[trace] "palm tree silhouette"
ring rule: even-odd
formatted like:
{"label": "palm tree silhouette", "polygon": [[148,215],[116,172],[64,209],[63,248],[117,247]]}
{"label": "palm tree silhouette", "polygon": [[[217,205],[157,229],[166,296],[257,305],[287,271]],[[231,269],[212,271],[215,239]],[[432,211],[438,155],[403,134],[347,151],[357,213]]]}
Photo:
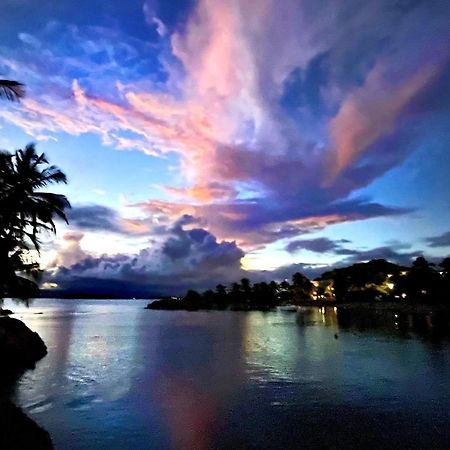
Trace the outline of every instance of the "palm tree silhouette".
{"label": "palm tree silhouette", "polygon": [[24,87],[22,83],[16,81],[0,79],[0,98],[5,98],[10,101],[16,101],[24,97],[25,92]]}
{"label": "palm tree silhouette", "polygon": [[[51,184],[67,183],[66,175],[56,166],[50,165],[45,155],[37,153],[34,144],[29,144],[23,149],[18,150],[12,154],[8,152],[0,153],[0,261],[2,269],[0,271],[0,299],[7,294],[20,297],[27,295],[33,290],[33,282],[29,279],[35,277],[39,272],[39,265],[27,256],[32,248],[39,251],[40,247],[39,235],[43,232],[57,232],[54,220],[57,216],[67,223],[65,210],[70,208],[70,203],[64,195],[40,191]],[[18,273],[26,274],[28,278],[19,277]]]}

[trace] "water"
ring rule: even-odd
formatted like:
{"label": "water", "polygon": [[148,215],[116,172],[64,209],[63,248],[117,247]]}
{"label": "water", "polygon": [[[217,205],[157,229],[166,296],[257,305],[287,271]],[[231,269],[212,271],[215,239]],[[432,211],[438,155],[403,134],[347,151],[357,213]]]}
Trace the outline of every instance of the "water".
{"label": "water", "polygon": [[390,312],[357,314],[337,311],[333,308],[306,308],[299,314],[284,312],[181,312],[144,310],[145,301],[57,300],[37,300],[30,309],[7,303],[28,326],[39,333],[48,346],[49,354],[21,379],[14,399],[32,418],[49,431],[57,449],[138,449],[281,448],[448,448],[450,444],[450,345],[447,319],[441,315],[417,317]]}

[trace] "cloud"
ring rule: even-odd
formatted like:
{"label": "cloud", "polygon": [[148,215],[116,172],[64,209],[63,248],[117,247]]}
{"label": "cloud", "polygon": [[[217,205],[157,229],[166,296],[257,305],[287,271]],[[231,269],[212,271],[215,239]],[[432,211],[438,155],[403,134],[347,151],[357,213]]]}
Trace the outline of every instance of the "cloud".
{"label": "cloud", "polygon": [[347,243],[351,242],[345,239],[339,240],[332,240],[328,238],[316,238],[314,239],[310,239],[298,240],[292,241],[287,244],[286,249],[288,252],[293,253],[303,249],[314,252],[323,253],[333,252],[337,250],[342,250],[342,243]]}
{"label": "cloud", "polygon": [[442,234],[438,236],[434,236],[432,237],[426,238],[427,245],[430,247],[436,247],[434,248],[441,247],[449,247],[450,245],[450,231]]}
{"label": "cloud", "polygon": [[156,233],[158,227],[150,217],[146,219],[138,218],[126,218],[121,215],[114,209],[101,205],[92,204],[90,205],[74,205],[68,213],[68,219],[71,227],[76,230],[96,232],[109,232],[135,236],[148,235]]}
{"label": "cloud", "polygon": [[412,210],[404,208],[391,208],[372,202],[368,202],[364,199],[356,199],[328,204],[319,199],[315,203],[311,197],[299,207],[299,200],[295,198],[285,198],[284,203],[260,199],[231,203],[193,204],[156,201],[143,202],[132,206],[139,208],[147,215],[159,217],[163,220],[175,220],[181,214],[189,214],[202,219],[212,232],[228,239],[236,240],[240,246],[248,249],[281,239],[291,238],[300,235],[323,229],[329,225],[365,219],[373,217],[386,217],[406,214]]}
{"label": "cloud", "polygon": [[63,238],[63,242],[59,249],[57,249],[57,255],[55,259],[49,264],[48,268],[63,267],[67,267],[71,266],[88,257],[88,253],[87,253],[81,248],[80,243],[84,236],[83,232],[76,231],[72,231],[64,234]]}
{"label": "cloud", "polygon": [[335,253],[347,256],[338,264],[345,265],[368,261],[374,259],[385,259],[391,262],[407,266],[411,264],[412,260],[421,255],[416,252],[405,252],[393,247],[382,246],[368,250],[337,249]]}
{"label": "cloud", "polygon": [[385,259],[400,264],[409,265],[413,259],[419,256],[417,252],[405,251],[410,248],[410,245],[399,242],[391,242],[389,246],[382,246],[370,249],[364,249],[350,248],[345,244],[350,244],[351,241],[344,239],[335,240],[324,238],[320,238],[296,240],[289,242],[286,246],[287,251],[293,253],[302,250],[306,250],[319,253],[328,253],[345,257],[337,263],[337,266],[344,266],[360,262],[368,261],[374,259]]}
{"label": "cloud", "polygon": [[[153,214],[166,225],[185,213],[202,219],[206,230],[220,239],[235,241],[246,250],[285,238],[291,238],[338,223],[410,213],[411,208],[394,208],[354,194],[404,161],[432,132],[424,125],[429,114],[442,114],[430,92],[445,91],[441,75],[448,67],[448,2],[408,2],[385,0],[368,3],[362,0],[299,2],[295,0],[237,0],[229,3],[219,0],[198,0],[186,14],[188,19],[169,21],[162,5],[147,0],[143,10],[150,27],[160,30],[157,42],[144,42],[116,29],[51,22],[33,35],[21,33],[22,47],[4,50],[0,61],[10,72],[23,73],[31,92],[20,106],[10,105],[0,110],[0,117],[24,129],[27,133],[45,138],[63,132],[73,135],[95,133],[104,144],[121,150],[134,149],[161,159],[173,152],[180,157],[183,183],[164,187],[169,200],[152,199],[139,205],[152,216],[145,221],[123,221],[104,212],[95,216],[96,224],[86,218],[74,219],[87,229],[97,226],[117,232],[148,232]],[[35,48],[45,41],[44,52],[35,52]],[[426,22],[428,33],[422,33]]]}
{"label": "cloud", "polygon": [[300,272],[313,279],[325,271],[359,262],[382,258],[399,264],[410,265],[411,261],[419,255],[415,252],[404,251],[409,247],[402,243],[370,249],[353,249],[345,246],[351,242],[343,238],[335,241],[325,238],[320,238],[297,240],[290,243],[288,250],[292,252],[302,249],[318,252],[328,252],[345,257],[332,267],[321,264],[297,263],[280,267],[274,270],[244,270],[240,264],[245,252],[233,241],[219,240],[212,234],[200,226],[201,220],[189,215],[183,215],[169,225],[160,226],[158,239],[152,239],[147,247],[135,253],[120,253],[109,255],[94,255],[82,249],[80,244],[84,236],[84,232],[70,232],[65,234],[54,262],[47,268],[43,282],[48,283],[56,283],[61,294],[82,295],[104,295],[129,297],[171,295],[181,295],[192,288],[201,290],[214,287],[220,283],[229,284],[244,277],[250,278],[253,282],[290,279],[295,272]]}
{"label": "cloud", "polygon": [[[56,283],[62,289],[69,289],[73,285],[79,289],[83,284],[85,291],[94,288],[95,280],[110,280],[136,287],[143,291],[181,293],[190,286],[204,286],[216,282],[230,282],[241,277],[243,272],[240,265],[240,261],[244,254],[235,242],[219,241],[209,232],[201,228],[184,228],[194,226],[197,221],[192,217],[184,216],[168,230],[165,239],[132,255],[123,254],[95,256],[84,254],[85,258],[79,259],[79,244],[82,234],[72,235],[68,246],[58,256],[58,266],[49,271],[46,281]],[[69,264],[75,260],[75,264]]]}
{"label": "cloud", "polygon": [[122,232],[124,231],[121,225],[118,213],[114,210],[105,206],[97,205],[86,205],[82,206],[74,206],[68,213],[68,218],[70,225],[80,230],[101,231]]}
{"label": "cloud", "polygon": [[402,111],[415,96],[436,77],[439,67],[433,64],[420,68],[417,73],[405,80],[399,81],[397,86],[392,86],[383,72],[382,62],[368,74],[364,84],[349,95],[342,105],[337,115],[330,121],[331,134],[335,147],[336,157],[332,164],[331,177],[335,178],[348,166],[358,159],[361,153],[369,149],[372,144],[381,136],[395,132],[395,122]]}

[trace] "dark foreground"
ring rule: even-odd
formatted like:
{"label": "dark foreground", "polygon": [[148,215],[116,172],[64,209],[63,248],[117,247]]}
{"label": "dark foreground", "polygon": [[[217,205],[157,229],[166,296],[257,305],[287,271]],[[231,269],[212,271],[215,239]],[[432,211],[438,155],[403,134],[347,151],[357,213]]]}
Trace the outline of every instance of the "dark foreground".
{"label": "dark foreground", "polygon": [[71,301],[41,300],[28,311],[18,313],[31,328],[38,331],[48,346],[49,354],[23,376],[14,399],[32,419],[48,430],[57,449],[125,449],[349,448],[448,448],[450,440],[450,359],[449,320],[445,314],[415,314],[391,311],[350,311],[331,308],[303,308],[298,314],[289,312],[171,311],[144,311],[145,301]]}
{"label": "dark foreground", "polygon": [[35,368],[35,364],[47,354],[46,346],[40,337],[25,326],[23,322],[13,318],[6,317],[10,312],[0,317],[0,358],[1,362],[0,377],[0,448],[11,450],[25,450],[29,449],[40,450],[49,450],[53,448],[49,434],[30,418],[18,407],[14,405],[10,398],[14,396],[15,385],[25,371]]}

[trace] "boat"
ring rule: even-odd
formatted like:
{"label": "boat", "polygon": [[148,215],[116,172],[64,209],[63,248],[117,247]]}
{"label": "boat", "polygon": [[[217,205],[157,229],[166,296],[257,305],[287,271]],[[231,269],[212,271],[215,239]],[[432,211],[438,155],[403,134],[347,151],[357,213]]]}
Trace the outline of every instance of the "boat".
{"label": "boat", "polygon": [[277,307],[278,312],[279,311],[288,312],[297,312],[298,310],[298,306],[294,305],[284,305]]}

